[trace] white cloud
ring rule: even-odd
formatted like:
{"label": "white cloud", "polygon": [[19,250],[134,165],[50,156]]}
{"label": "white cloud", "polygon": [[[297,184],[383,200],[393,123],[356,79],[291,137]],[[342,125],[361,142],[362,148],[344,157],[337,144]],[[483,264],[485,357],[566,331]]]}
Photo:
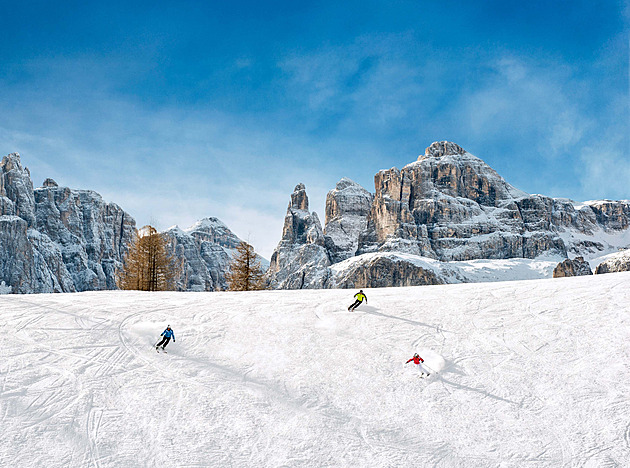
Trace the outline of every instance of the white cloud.
{"label": "white cloud", "polygon": [[529,146],[545,158],[554,158],[574,148],[580,141],[591,124],[588,116],[584,113],[579,104],[581,87],[571,70],[564,66],[553,63],[535,63],[512,57],[504,57],[490,64],[494,73],[485,78],[473,89],[461,96],[461,108],[464,119],[459,121],[477,136],[513,136],[515,141],[528,142]]}
{"label": "white cloud", "polygon": [[583,192],[595,195],[595,198],[622,199],[630,199],[630,190],[628,186],[628,181],[630,181],[630,160],[627,154],[623,154],[615,148],[611,148],[604,144],[602,147],[588,147],[583,149],[580,154],[580,159],[583,165],[583,170],[579,181],[581,185]]}

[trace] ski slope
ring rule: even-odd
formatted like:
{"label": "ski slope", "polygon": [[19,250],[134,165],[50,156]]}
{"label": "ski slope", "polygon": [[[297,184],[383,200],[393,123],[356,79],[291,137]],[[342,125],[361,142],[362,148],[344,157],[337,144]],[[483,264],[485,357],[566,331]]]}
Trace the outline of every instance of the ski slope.
{"label": "ski slope", "polygon": [[[4,333],[0,354],[0,466],[27,467],[471,467],[630,467],[630,272],[577,278],[365,290],[369,300],[352,313],[346,312],[355,290],[268,291],[245,293],[174,293],[98,292],[46,295],[0,295]],[[403,364],[416,350],[439,374],[421,380],[412,364]],[[168,354],[159,354],[151,347],[168,323],[173,327],[177,342],[168,344]]]}

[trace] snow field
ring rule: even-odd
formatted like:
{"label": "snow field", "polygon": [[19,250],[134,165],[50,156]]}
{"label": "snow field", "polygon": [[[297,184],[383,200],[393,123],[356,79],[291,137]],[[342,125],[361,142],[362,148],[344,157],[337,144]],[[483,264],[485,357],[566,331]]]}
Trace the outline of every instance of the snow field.
{"label": "snow field", "polygon": [[[628,312],[630,272],[575,278],[365,290],[369,301],[350,314],[347,310],[355,290],[266,291],[246,293],[148,293],[116,291],[50,295],[0,296],[0,307],[6,332],[0,354],[0,466],[106,466],[399,467],[573,467],[628,466],[630,455],[630,319]],[[168,354],[157,354],[152,347],[168,323],[173,327],[177,342],[167,345]],[[417,351],[438,374],[420,380],[415,364],[403,364]]]}

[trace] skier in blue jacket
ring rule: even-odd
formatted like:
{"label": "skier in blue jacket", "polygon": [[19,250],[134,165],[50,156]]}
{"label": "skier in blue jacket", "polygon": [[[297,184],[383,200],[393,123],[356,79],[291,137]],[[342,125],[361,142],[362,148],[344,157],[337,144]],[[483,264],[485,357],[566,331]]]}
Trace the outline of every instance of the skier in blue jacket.
{"label": "skier in blue jacket", "polygon": [[156,345],[156,350],[157,350],[161,347],[163,351],[165,347],[169,342],[172,337],[174,343],[176,341],[175,338],[174,333],[169,324],[166,329],[163,331],[161,335],[164,338],[157,344]]}

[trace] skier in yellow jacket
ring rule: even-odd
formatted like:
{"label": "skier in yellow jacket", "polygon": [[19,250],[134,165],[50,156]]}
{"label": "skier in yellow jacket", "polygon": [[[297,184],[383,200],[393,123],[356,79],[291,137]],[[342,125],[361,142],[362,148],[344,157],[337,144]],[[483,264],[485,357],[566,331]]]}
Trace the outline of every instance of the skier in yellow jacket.
{"label": "skier in yellow jacket", "polygon": [[352,305],[348,307],[348,311],[352,311],[355,310],[365,299],[366,305],[367,303],[367,298],[365,294],[364,295],[363,290],[360,290],[357,294],[353,295],[356,300]]}

